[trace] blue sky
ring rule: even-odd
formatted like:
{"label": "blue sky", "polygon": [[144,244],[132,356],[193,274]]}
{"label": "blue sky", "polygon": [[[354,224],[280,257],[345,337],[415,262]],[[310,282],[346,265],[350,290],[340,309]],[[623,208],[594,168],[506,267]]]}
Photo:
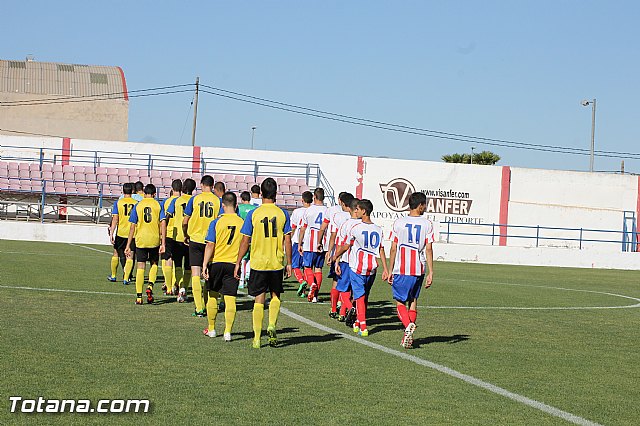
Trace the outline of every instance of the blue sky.
{"label": "blue sky", "polygon": [[[3,5],[1,59],[23,59],[28,53],[43,61],[122,66],[130,90],[193,82],[198,75],[201,83],[279,101],[369,119],[454,133],[548,145],[589,148],[592,111],[580,105],[581,99],[597,97],[596,149],[640,153],[640,26],[640,4],[636,2],[569,1],[484,1],[272,1],[196,2],[105,1],[9,2]],[[297,115],[204,94],[200,96],[197,141],[200,146],[250,147],[252,126],[257,126],[255,142],[258,148],[439,160],[443,154],[488,149],[503,157],[499,164],[536,168],[588,170],[589,157],[495,147],[402,134]],[[189,114],[192,95],[187,93],[130,100],[129,140],[190,145],[191,121]],[[595,170],[619,170],[621,160],[596,157]],[[626,160],[626,171],[640,172],[640,160]]]}

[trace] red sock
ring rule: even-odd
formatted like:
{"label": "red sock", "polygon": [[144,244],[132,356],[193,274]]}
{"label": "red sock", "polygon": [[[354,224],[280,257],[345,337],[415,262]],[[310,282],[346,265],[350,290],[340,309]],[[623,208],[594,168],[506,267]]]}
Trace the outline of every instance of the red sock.
{"label": "red sock", "polygon": [[323,277],[322,274],[322,272],[315,272],[314,274],[315,282],[317,286],[317,292],[321,291],[320,290],[321,285]]}
{"label": "red sock", "polygon": [[298,268],[294,268],[293,271],[294,274],[299,283],[302,283],[304,280],[304,276],[302,270]]}
{"label": "red sock", "polygon": [[360,329],[362,330],[366,329],[366,307],[364,297],[362,297],[356,300],[357,312],[357,317],[358,321],[360,324]]}
{"label": "red sock", "polygon": [[339,291],[337,289],[333,288],[332,289],[330,294],[331,306],[331,312],[335,313],[337,310],[337,304],[339,295]]}
{"label": "red sock", "polygon": [[340,315],[344,316],[345,315],[347,310],[352,308],[353,306],[350,300],[350,296],[351,296],[350,292],[339,292],[339,297],[342,302],[341,308],[340,311]]}
{"label": "red sock", "polygon": [[304,272],[305,278],[305,279],[310,287],[314,284],[314,278],[313,269],[311,268],[305,268]]}
{"label": "red sock", "polygon": [[417,311],[415,310],[409,310],[408,313],[409,321],[415,324],[417,316]]}
{"label": "red sock", "polygon": [[405,328],[408,326],[411,321],[409,312],[407,312],[407,307],[403,304],[398,303],[397,306],[397,312],[398,316],[402,323]]}

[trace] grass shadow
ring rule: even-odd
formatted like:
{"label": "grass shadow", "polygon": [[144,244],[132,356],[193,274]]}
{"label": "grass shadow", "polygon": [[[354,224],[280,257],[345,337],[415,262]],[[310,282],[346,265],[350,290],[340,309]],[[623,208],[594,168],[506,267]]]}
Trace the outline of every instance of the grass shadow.
{"label": "grass shadow", "polygon": [[310,343],[314,343],[327,342],[337,340],[342,338],[342,336],[338,334],[332,333],[319,336],[315,335],[304,335],[291,337],[283,339],[280,339],[278,345],[275,347],[280,348],[300,344]]}
{"label": "grass shadow", "polygon": [[418,348],[422,345],[425,345],[435,343],[441,343],[454,344],[470,340],[470,336],[465,334],[455,334],[457,335],[445,336],[429,336],[423,338],[415,339],[413,343],[414,348]]}

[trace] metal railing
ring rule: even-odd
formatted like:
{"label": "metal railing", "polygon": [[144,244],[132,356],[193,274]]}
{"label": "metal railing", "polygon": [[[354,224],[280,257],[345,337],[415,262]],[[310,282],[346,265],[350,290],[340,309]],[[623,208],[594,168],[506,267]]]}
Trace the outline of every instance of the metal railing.
{"label": "metal railing", "polygon": [[[583,249],[586,243],[613,243],[620,244],[623,252],[636,252],[639,248],[640,232],[625,230],[620,231],[589,228],[576,228],[562,227],[519,225],[488,223],[479,224],[475,223],[440,222],[441,231],[440,232],[441,240],[445,239],[447,243],[451,243],[451,236],[469,236],[490,238],[491,245],[496,245],[501,237],[507,238],[507,240],[520,239],[531,241],[530,247],[538,247],[548,241],[563,241],[576,243],[578,249]],[[483,230],[475,230],[470,227],[479,227]],[[517,230],[525,231],[525,233],[516,233]],[[604,236],[601,238],[596,238],[599,234]],[[455,229],[460,226],[462,230]]]}

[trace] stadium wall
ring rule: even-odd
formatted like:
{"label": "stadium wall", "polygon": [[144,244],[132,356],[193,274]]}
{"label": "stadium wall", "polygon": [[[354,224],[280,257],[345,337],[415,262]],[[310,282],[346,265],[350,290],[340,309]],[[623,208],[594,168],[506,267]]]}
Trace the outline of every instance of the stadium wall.
{"label": "stadium wall", "polygon": [[[637,176],[553,170],[528,169],[503,166],[489,166],[339,155],[209,147],[198,147],[128,142],[83,140],[71,139],[71,150],[104,151],[118,153],[119,165],[128,165],[133,154],[173,156],[193,167],[199,167],[201,159],[235,159],[287,163],[317,163],[336,192],[349,191],[372,200],[375,208],[372,218],[388,232],[393,221],[406,213],[407,195],[414,190],[426,192],[430,204],[427,214],[436,224],[437,240],[450,243],[445,246],[463,245],[562,248],[567,249],[588,248],[613,254],[621,253],[624,212],[637,216],[640,210],[639,181]],[[58,138],[29,138],[13,136],[0,136],[0,155],[4,155],[3,145],[24,146],[26,150],[38,148],[62,149],[63,141]],[[154,161],[154,167],[176,167],[174,159],[163,164]],[[611,239],[611,243],[583,241],[590,239]],[[618,234],[602,234],[587,229],[614,231]],[[573,229],[536,230],[538,226]],[[530,228],[502,227],[498,224]],[[70,164],[78,160],[71,155]],[[269,174],[263,167],[260,174]],[[583,262],[586,266],[597,262]],[[535,239],[536,233],[543,238]],[[584,254],[587,250],[576,250]]]}

